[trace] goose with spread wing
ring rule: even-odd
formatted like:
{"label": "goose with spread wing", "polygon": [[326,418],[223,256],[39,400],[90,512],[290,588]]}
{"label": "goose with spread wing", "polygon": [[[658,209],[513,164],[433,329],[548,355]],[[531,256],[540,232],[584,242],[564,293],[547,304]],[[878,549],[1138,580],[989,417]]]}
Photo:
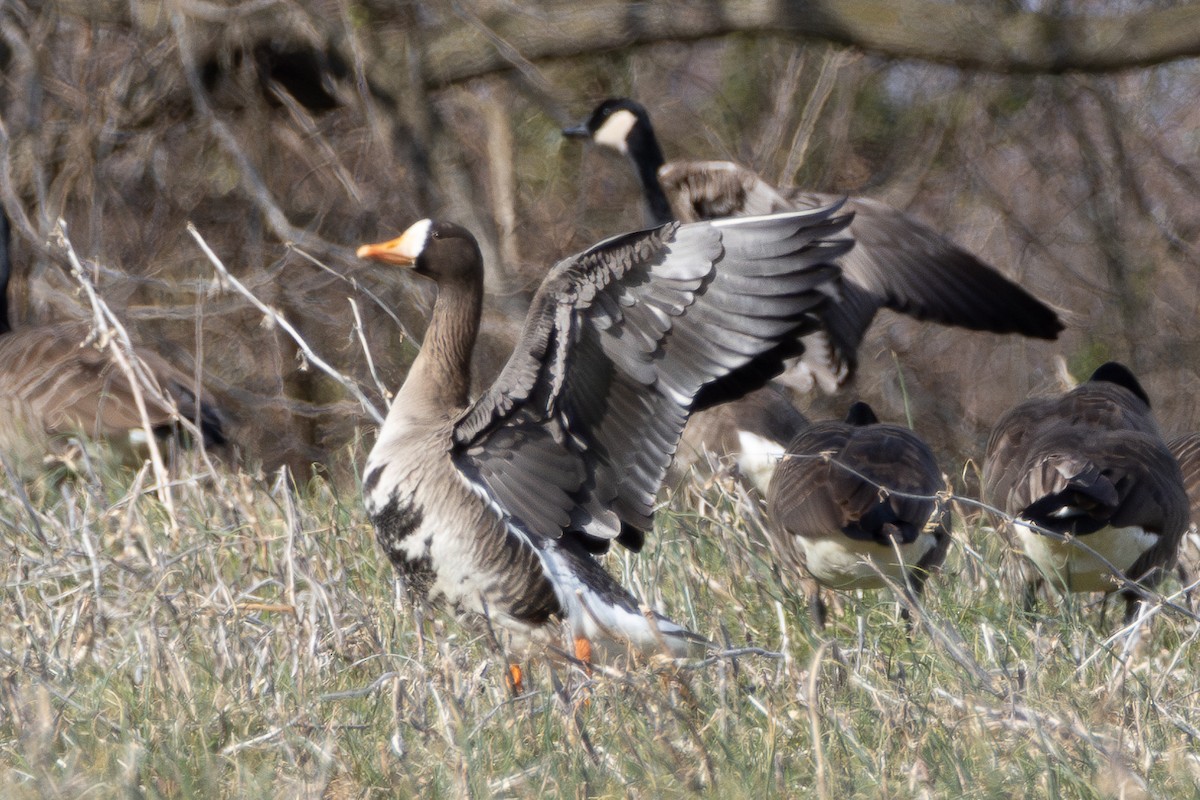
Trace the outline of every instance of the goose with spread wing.
{"label": "goose with spread wing", "polygon": [[550,271],[535,295],[515,350],[494,384],[473,401],[468,398],[470,354],[476,338],[483,294],[483,261],[475,238],[461,226],[428,220],[415,223],[394,241],[359,247],[358,256],[408,268],[436,282],[437,294],[423,345],[394,401],[364,468],[363,496],[379,544],[411,591],[492,621],[511,634],[513,647],[552,643],[564,632],[582,654],[592,646],[682,654],[697,637],[659,614],[648,613],[595,560],[613,541],[637,551],[650,524],[656,496],[690,411],[753,389],[782,366],[780,358],[837,286],[840,271],[831,263],[853,244],[841,234],[849,219],[830,208],[765,217],[679,225],[617,236],[560,262]]}
{"label": "goose with spread wing", "polygon": [[[1064,326],[1055,311],[992,267],[911,216],[876,200],[852,197],[844,207],[855,214],[849,230],[857,245],[840,260],[845,283],[841,298],[822,312],[823,327],[806,341],[806,357],[787,372],[786,383],[804,391],[816,383],[829,393],[847,381],[854,371],[856,351],[879,308],[888,308],[915,318],[975,330],[1019,334],[1040,339],[1055,339]],[[640,178],[650,224],[768,214],[786,210],[819,207],[838,200],[840,196],[773,187],[749,169],[726,161],[665,161],[645,107],[627,97],[604,100],[585,121],[562,132],[569,137],[586,139],[628,157]]]}
{"label": "goose with spread wing", "polygon": [[[766,494],[769,530],[778,550],[824,586],[838,590],[882,588],[886,577],[919,596],[928,577],[943,562],[949,546],[949,511],[939,497],[946,484],[930,447],[911,430],[880,422],[869,404],[853,403],[844,421],[827,421],[810,424],[793,439],[774,473]],[[818,625],[824,626],[825,608],[818,594],[812,595],[812,607]]]}
{"label": "goose with spread wing", "polygon": [[133,386],[124,370],[108,351],[92,344],[95,337],[91,325],[81,322],[65,322],[12,327],[9,320],[8,287],[12,268],[8,216],[0,212],[0,450],[22,474],[33,474],[66,437],[78,434],[106,441],[120,450],[133,450],[148,435],[144,428],[148,420],[153,435],[164,436],[176,430],[180,417],[196,422],[207,445],[225,444],[225,414],[211,402],[198,394],[194,378],[153,351],[141,348],[136,353],[144,385]]}
{"label": "goose with spread wing", "polygon": [[1000,417],[990,435],[984,464],[983,485],[985,499],[1015,519],[1010,526],[1018,544],[1046,579],[1063,592],[1120,591],[1126,600],[1126,622],[1134,616],[1140,596],[1134,588],[1122,586],[1121,577],[1151,588],[1173,565],[1190,517],[1189,501],[1178,462],[1165,443],[1151,411],[1148,395],[1128,367],[1111,361],[1099,367],[1085,383],[1062,395],[1029,399]]}

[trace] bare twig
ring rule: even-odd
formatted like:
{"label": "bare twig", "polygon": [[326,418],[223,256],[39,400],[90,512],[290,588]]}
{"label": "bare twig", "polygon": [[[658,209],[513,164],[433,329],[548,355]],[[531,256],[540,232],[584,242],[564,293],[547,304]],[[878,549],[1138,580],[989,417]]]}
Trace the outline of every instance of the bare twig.
{"label": "bare twig", "polygon": [[188,223],[188,230],[220,276],[251,302],[255,307],[290,336],[311,363],[338,382],[357,399],[364,410],[380,425],[383,421],[383,415],[361,390],[355,381],[339,372],[318,355],[308,344],[294,327],[276,310],[262,302],[243,284],[232,275],[212,250],[193,224]]}

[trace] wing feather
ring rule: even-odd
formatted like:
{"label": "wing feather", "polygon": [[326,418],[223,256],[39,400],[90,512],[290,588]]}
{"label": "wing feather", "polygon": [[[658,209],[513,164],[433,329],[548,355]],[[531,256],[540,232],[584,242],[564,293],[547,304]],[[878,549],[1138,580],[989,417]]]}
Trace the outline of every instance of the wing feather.
{"label": "wing feather", "polygon": [[[834,207],[779,217],[667,226],[610,239],[555,266],[537,292],[520,341],[497,381],[456,422],[453,455],[466,474],[529,533],[555,538],[572,531],[608,541],[620,535],[622,525],[648,529],[654,501],[696,395],[704,386],[752,363],[781,342],[813,327],[813,315],[835,291],[839,270],[828,262],[850,248],[850,240],[826,241],[849,223]],[[762,383],[758,377],[739,388],[743,394]]]}

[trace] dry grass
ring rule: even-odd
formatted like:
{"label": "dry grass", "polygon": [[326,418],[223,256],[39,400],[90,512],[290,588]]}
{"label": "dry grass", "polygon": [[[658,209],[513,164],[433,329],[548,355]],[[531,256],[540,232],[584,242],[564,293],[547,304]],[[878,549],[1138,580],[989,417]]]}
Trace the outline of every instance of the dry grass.
{"label": "dry grass", "polygon": [[[1044,604],[1034,616],[1015,610],[999,539],[976,519],[961,525],[945,573],[930,585],[919,632],[909,638],[884,592],[849,600],[826,633],[814,632],[802,600],[766,545],[756,506],[741,488],[726,479],[684,485],[660,516],[653,542],[641,557],[611,558],[608,566],[645,598],[732,650],[706,660],[593,673],[535,662],[527,695],[511,698],[502,676],[505,660],[475,633],[438,613],[419,621],[393,588],[390,569],[378,556],[356,492],[318,481],[296,488],[280,475],[266,482],[182,464],[171,490],[177,517],[172,527],[147,469],[137,473],[98,467],[57,485],[23,488],[6,483],[0,495],[4,627],[0,628],[0,763],[7,796],[64,797],[679,796],[703,789],[716,796],[934,797],[953,796],[1127,797],[1190,794],[1200,776],[1194,725],[1200,666],[1196,623],[1178,614],[1158,614],[1133,646],[1109,640],[1090,599]],[[363,453],[347,450],[342,458],[359,464]]]}

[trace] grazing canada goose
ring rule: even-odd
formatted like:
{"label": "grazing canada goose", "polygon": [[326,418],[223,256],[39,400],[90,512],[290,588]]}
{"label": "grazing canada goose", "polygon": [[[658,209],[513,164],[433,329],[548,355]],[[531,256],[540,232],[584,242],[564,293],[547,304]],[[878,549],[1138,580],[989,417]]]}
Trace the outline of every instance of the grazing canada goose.
{"label": "grazing canada goose", "polygon": [[[1098,368],[1087,382],[1060,396],[1027,400],[1003,415],[993,429],[988,444],[983,476],[985,499],[1017,520],[1010,525],[1016,540],[1045,578],[1061,591],[1118,591],[1114,568],[1122,577],[1150,587],[1173,565],[1189,519],[1189,502],[1178,463],[1164,442],[1152,414],[1147,394],[1128,368],[1111,361]],[[1127,623],[1135,616],[1139,596],[1133,589],[1124,589]],[[1033,525],[1063,536],[1066,540],[1037,531]]]}
{"label": "grazing canada goose", "polygon": [[[769,485],[766,496],[769,528],[781,553],[804,567],[820,584],[835,590],[884,587],[883,575],[920,595],[928,575],[941,565],[949,545],[949,512],[936,497],[946,486],[930,447],[909,429],[880,423],[869,405],[859,402],[850,407],[846,420],[813,423],[792,440]],[[823,627],[826,609],[816,593],[812,603],[817,623]]]}
{"label": "grazing canada goose", "polygon": [[[145,440],[144,427],[132,386],[125,373],[107,350],[94,346],[92,326],[78,321],[11,328],[8,317],[8,288],[11,272],[9,220],[0,212],[0,452],[10,458],[22,473],[32,474],[66,437],[78,434],[108,441],[119,449],[130,448]],[[156,354],[142,349],[136,354],[149,375],[175,403],[178,412],[156,398],[152,391],[140,390],[153,435],[164,436],[174,430],[180,417],[196,421],[208,446],[225,443],[222,414],[209,403],[198,399],[191,388],[194,379]]]}
{"label": "grazing canada goose", "polygon": [[[857,246],[839,261],[845,277],[841,300],[826,307],[822,332],[806,341],[806,355],[798,370],[790,370],[784,381],[805,392],[816,382],[826,391],[833,391],[853,374],[856,351],[877,311],[885,307],[915,318],[971,329],[1054,340],[1064,326],[1054,311],[993,268],[912,217],[885,204],[864,198],[850,198],[844,207],[855,214],[849,230]],[[567,137],[584,138],[628,156],[640,178],[651,224],[776,213],[785,210],[818,207],[839,200],[839,196],[772,187],[751,171],[730,162],[702,161],[665,162],[645,108],[630,99],[608,99],[601,103],[584,123],[562,130]]]}
{"label": "grazing canada goose", "polygon": [[465,612],[486,616],[511,634],[513,647],[552,643],[560,630],[571,636],[582,659],[593,645],[682,654],[697,637],[660,615],[649,614],[592,556],[615,540],[636,552],[650,526],[654,502],[689,412],[732,395],[729,380],[742,380],[762,358],[815,322],[809,314],[824,302],[839,274],[831,263],[850,243],[832,239],[848,222],[830,208],[763,218],[668,226],[610,238],[554,266],[535,295],[514,353],[493,385],[472,402],[468,400],[469,362],[481,313],[483,265],[477,242],[465,228],[422,219],[393,241],[359,247],[358,256],[409,268],[437,284],[437,296],[422,347],[397,395],[364,467],[364,502],[383,550],[416,596],[440,599]]}
{"label": "grazing canada goose", "polygon": [[808,420],[791,402],[782,388],[774,384],[769,384],[740,398],[694,414],[688,418],[672,468],[680,474],[695,466],[701,466],[707,455],[732,456],[732,464],[764,495],[778,461],[784,454],[788,443],[808,424]]}

